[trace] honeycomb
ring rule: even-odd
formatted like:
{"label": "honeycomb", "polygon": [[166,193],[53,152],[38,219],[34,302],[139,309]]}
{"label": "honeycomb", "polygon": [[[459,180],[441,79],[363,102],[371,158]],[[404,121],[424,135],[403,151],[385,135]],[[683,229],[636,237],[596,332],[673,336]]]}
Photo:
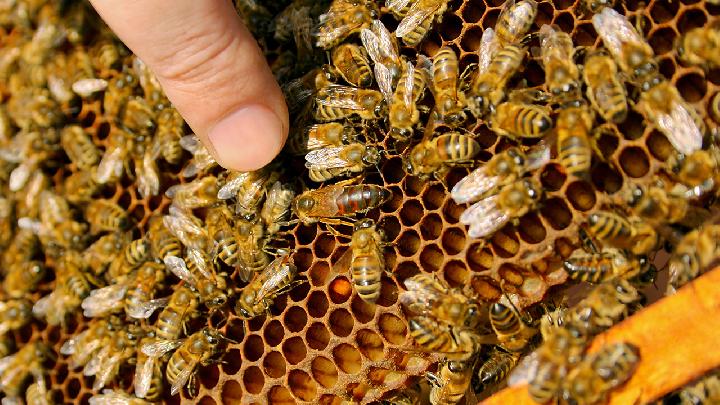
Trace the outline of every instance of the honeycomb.
{"label": "honeycomb", "polygon": [[[433,366],[436,358],[412,350],[406,321],[397,300],[406,278],[427,271],[487,302],[498,300],[504,291],[511,294],[522,308],[540,300],[550,287],[564,283],[566,276],[559,263],[578,246],[577,230],[591,212],[610,203],[613,195],[629,181],[642,183],[650,180],[669,156],[673,148],[661,133],[648,127],[636,112],[631,111],[627,120],[617,128],[623,136],[603,135],[599,144],[604,159],[594,159],[589,179],[568,177],[555,159],[534,174],[546,189],[542,208],[521,218],[518,227],[506,226],[485,245],[471,238],[458,220],[464,208],[451,201],[444,185],[436,181],[425,182],[405,174],[400,153],[390,147],[378,173],[368,173],[366,182],[385,185],[393,192],[392,200],[367,215],[381,224],[391,244],[384,252],[388,273],[383,277],[380,297],[376,305],[363,302],[353,290],[347,271],[338,266],[348,247],[349,239],[332,235],[321,225],[296,225],[290,232],[294,259],[300,274],[309,281],[275,300],[270,315],[244,321],[231,314],[220,329],[232,341],[217,364],[199,368],[199,394],[191,398],[185,389],[179,396],[164,398],[166,403],[230,404],[235,403],[307,403],[338,404],[345,400],[373,402],[402,389]],[[711,99],[720,89],[720,72],[680,65],[673,50],[675,40],[687,31],[717,19],[720,7],[701,1],[626,1],[615,6],[624,15],[642,18],[644,35],[657,54],[661,72],[678,87],[684,99],[704,113]],[[477,52],[483,28],[494,27],[504,1],[452,0],[442,20],[419,46],[421,52],[431,57],[442,45],[449,45],[458,52],[462,69],[478,60]],[[592,47],[600,44],[589,17],[577,15],[578,0],[539,1],[538,15],[531,32],[543,24],[555,24],[570,33],[577,46]],[[92,395],[92,378],[83,376],[80,370],[71,370],[64,355],[48,363],[50,383],[57,402],[85,404]],[[170,201],[165,197],[141,198],[127,179],[101,195],[121,205],[137,222],[141,234],[150,215],[166,211]],[[78,314],[64,328],[48,326],[38,320],[12,334],[18,345],[40,340],[50,343],[56,354],[65,340],[83,330],[87,320]],[[106,148],[109,134],[116,130],[103,114],[101,102],[84,103],[75,120],[89,130],[96,144]],[[481,162],[510,146],[508,141],[492,133],[484,123],[471,128],[482,148]],[[545,77],[538,58],[531,58],[521,75],[529,87],[542,85]],[[178,175],[183,165],[162,164],[163,187],[185,180]],[[53,177],[58,192],[63,178],[78,170],[71,165],[56,171]],[[455,168],[446,179],[450,188],[469,171]],[[129,390],[133,369],[128,368],[116,385]],[[398,21],[385,13],[381,19],[392,32]],[[42,285],[33,299],[51,292],[51,283]],[[207,324],[218,325],[215,315],[207,319]],[[406,47],[401,53],[411,55],[416,51]],[[0,43],[11,40],[10,36],[0,35]],[[230,278],[242,286],[236,273]]]}

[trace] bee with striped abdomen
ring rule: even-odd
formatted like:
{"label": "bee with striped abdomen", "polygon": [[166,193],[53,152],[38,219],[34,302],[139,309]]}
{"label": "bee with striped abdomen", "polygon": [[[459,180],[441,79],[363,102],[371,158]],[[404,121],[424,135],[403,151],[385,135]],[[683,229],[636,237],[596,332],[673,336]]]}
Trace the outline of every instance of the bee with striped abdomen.
{"label": "bee with striped abdomen", "polygon": [[362,172],[366,167],[378,164],[381,156],[378,147],[357,143],[340,146],[323,148],[310,151],[305,156],[306,161],[305,166],[309,170],[308,174],[311,180],[318,182],[322,182],[330,180],[335,177],[346,176],[356,173]]}
{"label": "bee with striped abdomen", "polygon": [[375,303],[379,297],[380,293],[382,275],[386,271],[384,261],[382,250],[384,235],[382,230],[377,229],[375,223],[372,219],[366,218],[355,223],[350,246],[352,253],[350,268],[351,274],[351,278],[359,297],[367,302]]}
{"label": "bee with striped abdomen", "polygon": [[448,5],[448,0],[416,0],[409,9],[396,29],[395,34],[398,38],[401,38],[404,44],[411,47],[419,44],[426,36],[435,21],[441,22]]}
{"label": "bee with striped abdomen", "polygon": [[458,166],[470,163],[475,156],[480,152],[481,148],[479,144],[469,135],[465,135],[455,132],[450,132],[431,139],[424,140],[414,146],[404,158],[406,170],[408,174],[424,178],[428,178],[432,175],[437,179],[442,180],[445,174],[449,171],[452,166]]}

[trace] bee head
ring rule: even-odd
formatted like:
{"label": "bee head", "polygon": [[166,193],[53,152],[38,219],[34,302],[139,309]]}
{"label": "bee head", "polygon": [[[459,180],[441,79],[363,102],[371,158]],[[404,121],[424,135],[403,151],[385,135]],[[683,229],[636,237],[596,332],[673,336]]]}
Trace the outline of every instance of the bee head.
{"label": "bee head", "polygon": [[309,196],[299,196],[295,201],[296,212],[307,212],[311,210],[314,206],[315,205],[315,201]]}
{"label": "bee head", "polygon": [[381,154],[380,150],[376,147],[372,146],[367,146],[362,157],[362,162],[367,165],[375,165],[379,163],[381,158]]}
{"label": "bee head", "polygon": [[364,229],[368,229],[374,226],[375,225],[374,221],[370,218],[364,218],[364,219],[357,221],[354,225],[354,230],[357,231]]}

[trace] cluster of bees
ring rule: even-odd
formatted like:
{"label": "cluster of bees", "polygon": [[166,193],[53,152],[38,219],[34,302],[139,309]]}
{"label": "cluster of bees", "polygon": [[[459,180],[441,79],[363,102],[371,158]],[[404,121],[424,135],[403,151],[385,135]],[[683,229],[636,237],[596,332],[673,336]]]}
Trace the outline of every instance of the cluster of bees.
{"label": "cluster of bees", "polygon": [[[631,184],[615,195],[615,205],[589,214],[579,236],[582,246],[562,263],[570,279],[597,284],[579,304],[519,310],[509,298],[488,305],[424,272],[407,278],[400,296],[415,349],[441,357],[436,371],[426,373],[431,404],[459,403],[467,393],[527,382],[536,402],[596,403],[629,378],[642,354],[630,343],[611,344],[590,355],[586,351],[591,339],[642,306],[641,287],[654,281],[653,254],[662,247],[671,251],[669,293],[695,278],[715,260],[720,226],[713,223],[711,205],[720,189],[718,136],[659,71],[654,52],[631,21],[611,8],[612,2],[581,1],[604,45],[597,49],[577,48],[568,33],[548,24],[531,33],[538,7],[534,0],[507,0],[494,28],[484,29],[478,52],[479,62],[462,70],[453,47],[443,46],[431,57],[419,54],[412,60],[400,52],[418,46],[448,10],[449,0],[333,0],[328,3],[303,0],[266,5],[250,0],[236,0],[236,9],[264,48],[288,101],[294,128],[282,155],[261,170],[242,173],[222,170],[168,101],[150,70],[113,38],[85,3],[32,0],[0,4],[0,25],[6,33],[0,52],[3,103],[0,107],[0,215],[4,301],[0,302],[0,388],[9,402],[52,403],[43,365],[57,356],[67,356],[70,366],[94,378],[92,404],[155,402],[188,386],[193,395],[196,368],[216,361],[228,341],[211,318],[227,319],[228,311],[245,320],[269,313],[275,298],[305,281],[298,275],[286,229],[296,223],[322,223],[331,234],[351,239],[347,269],[358,297],[372,304],[378,300],[385,268],[383,250],[386,243],[382,226],[364,215],[393,198],[389,188],[365,182],[362,174],[380,164],[389,153],[401,153],[407,175],[444,182],[450,169],[474,167],[482,147],[468,129],[480,121],[511,143],[447,190],[457,204],[470,204],[459,217],[471,237],[484,240],[543,204],[543,187],[531,174],[556,157],[569,177],[587,178],[592,159],[604,159],[596,144],[599,135],[625,120],[631,106],[664,135],[676,151],[651,183]],[[41,341],[27,344],[14,353],[10,333],[37,319],[64,328],[79,311],[88,319],[83,330],[62,344],[59,354]],[[676,45],[682,61],[708,69],[720,66],[720,29],[712,24],[689,31]],[[114,190],[128,185],[146,201],[171,201],[159,214],[138,219],[119,205]],[[540,46],[532,51],[545,69],[545,84],[539,88],[511,88],[535,39]],[[94,112],[111,126],[98,143],[81,123]],[[134,369],[133,396],[118,389],[101,391],[126,369]],[[310,181],[303,184],[284,170],[301,157]],[[399,404],[420,401],[420,390],[413,387],[386,401]],[[715,96],[707,115],[720,122],[720,95]],[[393,33],[380,19],[383,12],[399,21]]]}

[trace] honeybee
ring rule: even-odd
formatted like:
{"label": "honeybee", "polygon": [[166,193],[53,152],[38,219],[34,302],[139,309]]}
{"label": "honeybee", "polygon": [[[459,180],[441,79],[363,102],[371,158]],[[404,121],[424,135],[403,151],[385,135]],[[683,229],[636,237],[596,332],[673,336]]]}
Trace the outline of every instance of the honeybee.
{"label": "honeybee", "polygon": [[353,44],[346,43],[338,46],[333,49],[331,55],[332,63],[337,75],[342,77],[348,83],[354,86],[364,88],[369,87],[372,83],[373,78],[367,55],[363,47]]}
{"label": "honeybee", "polygon": [[175,237],[165,226],[162,217],[158,216],[152,216],[149,221],[149,235],[148,239],[150,244],[152,255],[162,261],[166,256],[170,255],[179,257],[182,256],[182,246],[178,238]]}
{"label": "honeybee", "polygon": [[64,127],[61,133],[61,140],[63,148],[70,159],[80,170],[88,170],[98,163],[100,159],[100,153],[98,149],[94,144],[90,138],[80,126],[74,125]]}
{"label": "honeybee", "polygon": [[292,209],[299,221],[308,224],[322,222],[330,225],[348,223],[339,217],[351,217],[368,211],[381,205],[390,199],[392,192],[384,187],[371,184],[350,185],[346,182],[339,183],[304,192],[295,198],[292,205]]}
{"label": "honeybee", "polygon": [[179,208],[187,210],[202,207],[206,207],[216,202],[218,193],[217,180],[216,176],[208,176],[196,179],[189,183],[173,185],[166,190],[165,195],[172,200],[172,204]]}
{"label": "honeybee", "polygon": [[[500,103],[505,97],[505,90],[507,83],[514,74],[518,71],[527,52],[525,47],[513,45],[508,45],[495,52],[485,68],[481,64],[480,69],[472,83],[468,105],[472,113],[479,118],[483,116],[489,111]],[[491,41],[494,37],[491,35],[487,38]],[[492,47],[492,41],[486,46]]]}
{"label": "honeybee", "polygon": [[490,306],[489,314],[490,324],[498,338],[499,345],[510,352],[519,352],[525,349],[532,338],[539,332],[534,328],[526,324],[526,323],[515,310],[498,302]]}
{"label": "honeybee", "polygon": [[553,124],[549,115],[549,111],[545,106],[508,101],[498,105],[491,117],[490,124],[491,129],[496,133],[514,140],[519,140],[519,138],[538,138],[542,137],[551,129]]}
{"label": "honeybee", "polygon": [[510,184],[520,178],[525,174],[542,166],[550,161],[550,149],[543,145],[525,151],[517,147],[511,147],[495,155],[487,162],[483,164],[458,182],[451,191],[451,195],[454,201],[459,204],[473,202],[489,194],[497,191],[506,185]]}
{"label": "honeybee", "polygon": [[489,387],[494,386],[504,380],[507,375],[516,365],[520,356],[520,353],[510,353],[495,347],[490,353],[489,356],[478,369],[478,378],[484,387]]}
{"label": "honeybee", "polygon": [[712,372],[708,375],[706,375],[694,384],[685,387],[676,395],[679,397],[681,405],[707,404],[717,402],[720,398],[720,378],[716,372]]}
{"label": "honeybee", "polygon": [[14,298],[26,297],[28,293],[35,291],[39,283],[44,277],[46,273],[46,269],[42,262],[38,261],[30,261],[28,262],[15,262],[11,264],[5,269],[6,275],[2,282],[3,289],[8,296]]}
{"label": "honeybee", "polygon": [[135,360],[136,368],[133,383],[135,396],[139,398],[145,398],[151,401],[158,401],[162,395],[164,378],[160,362],[155,358],[147,355],[140,349],[146,344],[154,341],[153,337],[144,337],[139,343]]}
{"label": "honeybee", "polygon": [[0,197],[0,247],[4,248],[10,243],[13,235],[14,225],[14,216],[15,212],[14,201],[8,198]]}
{"label": "honeybee", "polygon": [[639,359],[638,349],[634,345],[626,343],[617,343],[605,346],[596,353],[587,357],[568,373],[568,377],[564,380],[562,398],[566,401],[579,404],[592,404],[604,401],[606,396],[609,391],[625,382],[632,374]]}
{"label": "honeybee", "polygon": [[32,375],[36,382],[44,381],[44,370],[42,364],[48,357],[52,357],[53,353],[49,347],[45,346],[42,342],[36,341],[22,346],[17,353],[2,358],[0,370],[0,389],[4,392],[6,397],[20,397],[26,379]]}
{"label": "honeybee", "polygon": [[636,217],[626,219],[615,213],[607,211],[599,211],[591,214],[588,218],[589,233],[594,237],[615,247],[623,249],[627,249],[635,255],[643,255],[651,252],[659,244],[659,236],[656,230],[652,226]]}
{"label": "honeybee", "polygon": [[351,175],[351,174],[361,172],[368,166],[375,165],[379,163],[381,155],[379,150],[375,147],[357,143],[347,145],[334,147],[330,147],[309,151],[305,157],[306,160],[305,167],[309,169],[308,174],[311,180],[318,182],[322,182],[330,180],[335,177]]}
{"label": "honeybee", "polygon": [[586,12],[597,13],[603,9],[603,8],[608,7],[612,8],[615,4],[615,0],[582,0],[580,6],[581,12]]}
{"label": "honeybee", "polygon": [[575,176],[582,177],[586,175],[590,168],[593,152],[592,140],[590,138],[594,120],[594,115],[587,105],[580,103],[581,105],[563,108],[558,115],[556,124],[557,138],[558,158],[568,174]]}
{"label": "honeybee", "polygon": [[570,257],[563,262],[563,266],[571,279],[593,283],[599,283],[613,278],[622,277],[629,279],[643,273],[649,268],[650,264],[645,256],[628,256],[619,249],[607,248],[602,251],[595,253],[587,253],[579,251],[574,252]]}
{"label": "honeybee", "polygon": [[134,353],[138,338],[134,329],[127,329],[123,328],[114,332],[106,340],[103,346],[85,367],[82,373],[86,376],[95,376],[92,389],[98,391],[116,378],[122,365],[131,359]]}
{"label": "honeybee", "polygon": [[0,334],[4,334],[12,330],[18,330],[32,320],[32,303],[26,299],[11,299],[13,300],[0,301]]}
{"label": "honeybee", "polygon": [[675,180],[691,191],[690,197],[698,197],[713,190],[717,187],[720,178],[716,175],[718,166],[720,166],[720,149],[713,145],[710,145],[709,149],[699,150],[688,155],[680,154],[672,155],[668,161],[668,165]]}
{"label": "honeybee", "polygon": [[408,320],[410,335],[417,344],[421,346],[424,351],[430,352],[441,353],[447,360],[462,361],[466,361],[476,354],[480,348],[482,342],[480,336],[470,329],[454,327],[451,325],[437,320],[429,316],[411,316]]}
{"label": "honeybee", "polygon": [[623,203],[627,204],[632,214],[641,218],[652,225],[657,227],[662,225],[679,223],[690,226],[697,226],[698,218],[693,218],[703,216],[695,207],[691,206],[683,195],[679,195],[672,190],[668,190],[665,184],[662,180],[658,179],[648,185],[633,184],[620,195]]}
{"label": "honeybee", "polygon": [[315,97],[316,108],[314,111],[314,118],[321,122],[341,120],[356,115],[364,120],[374,120],[379,119],[382,111],[385,107],[382,94],[378,91],[367,89],[360,89],[352,87],[337,85],[329,85],[319,89]]}
{"label": "honeybee", "polygon": [[90,225],[90,231],[94,234],[104,231],[120,231],[125,229],[130,226],[130,221],[125,210],[115,203],[109,200],[103,199],[97,199],[90,202],[86,209],[86,217]]}
{"label": "honeybee", "polygon": [[416,0],[410,7],[405,16],[400,22],[395,32],[396,37],[401,38],[404,44],[410,47],[418,45],[426,36],[435,20],[439,23],[442,22],[443,15],[447,9],[448,4],[448,0]]}
{"label": "honeybee", "polygon": [[516,44],[522,41],[532,25],[537,15],[537,3],[532,0],[523,0],[519,1],[509,0],[505,2],[502,11],[495,26],[496,35],[501,45]]}
{"label": "honeybee", "polygon": [[[212,257],[213,255],[215,261],[221,260],[233,268],[238,264],[238,244],[234,228],[232,224],[232,214],[227,206],[221,205],[216,207],[212,207],[207,213],[205,223],[208,230],[208,235],[212,237],[215,242]],[[206,270],[207,264],[205,260],[200,260],[203,262],[202,267],[202,272],[208,274]]]}
{"label": "honeybee", "polygon": [[79,253],[72,250],[66,250],[63,255],[59,257],[56,267],[56,281],[55,288],[52,292],[38,300],[33,307],[33,314],[37,317],[45,320],[50,325],[64,324],[66,314],[71,312],[78,308],[83,300],[90,292],[91,287],[87,275],[87,269]]}
{"label": "honeybee", "polygon": [[159,314],[154,329],[155,337],[159,340],[173,340],[178,339],[184,328],[187,321],[192,317],[196,315],[197,308],[199,304],[196,293],[191,290],[188,286],[182,285],[177,285],[171,295],[167,305]]}
{"label": "honeybee", "polygon": [[216,309],[223,305],[227,302],[227,296],[224,290],[227,286],[224,278],[207,269],[210,265],[210,261],[205,259],[200,251],[190,249],[187,256],[187,260],[194,264],[191,271],[188,267],[185,261],[180,258],[172,256],[165,256],[164,261],[165,265],[172,273],[198,291],[202,302],[210,309]]}
{"label": "honeybee", "polygon": [[399,140],[406,140],[412,136],[414,128],[418,123],[420,118],[420,112],[416,103],[424,93],[427,81],[426,72],[421,68],[416,68],[409,62],[407,62],[391,100],[388,117],[391,129],[390,135]]}
{"label": "honeybee", "polygon": [[6,267],[14,263],[23,263],[32,260],[35,255],[40,252],[39,240],[36,235],[32,230],[19,228],[15,234],[10,244],[3,253],[3,263]]}
{"label": "honeybee", "polygon": [[236,198],[236,212],[244,217],[251,217],[257,214],[257,212],[265,196],[267,188],[279,178],[279,173],[271,167],[267,166],[258,170],[251,172],[231,172],[226,179],[224,185],[217,191],[217,199],[226,200],[232,198]]}
{"label": "honeybee", "polygon": [[101,188],[94,178],[94,170],[89,171],[78,171],[70,175],[64,180],[63,189],[65,191],[65,195],[68,201],[74,204],[80,204],[89,202]]}
{"label": "honeybee", "polygon": [[670,279],[670,285],[676,289],[686,284],[699,275],[713,262],[717,256],[717,238],[720,234],[720,225],[707,224],[686,234],[677,245],[671,256],[669,263]]}
{"label": "honeybee", "polygon": [[172,107],[167,107],[158,113],[157,124],[157,132],[156,136],[161,146],[161,153],[163,157],[168,163],[175,164],[179,163],[182,157],[183,149],[180,144],[180,140],[183,135],[183,131],[184,121],[182,117],[176,109]]}
{"label": "honeybee", "polygon": [[[160,155],[162,146],[160,137],[155,137],[149,147],[146,147],[141,155],[137,155],[133,157],[136,176],[136,184],[138,192],[141,198],[146,198],[158,195],[160,187],[160,173],[157,164],[157,160]],[[188,186],[187,182],[184,186]]]}
{"label": "honeybee", "polygon": [[516,222],[521,217],[538,206],[542,197],[542,187],[538,180],[531,178],[524,178],[503,187],[498,193],[485,198],[467,208],[460,216],[460,222],[469,226],[469,235],[474,238],[482,238],[490,236],[509,222]]}
{"label": "honeybee", "polygon": [[83,260],[91,270],[94,275],[99,275],[105,272],[108,266],[118,258],[123,250],[130,240],[130,235],[127,233],[117,232],[113,232],[100,237],[87,248],[82,253]]}
{"label": "honeybee", "polygon": [[236,231],[235,236],[238,248],[237,255],[240,266],[238,274],[242,281],[249,281],[253,274],[260,272],[270,263],[270,259],[264,248],[265,244],[265,226],[260,218],[256,217],[252,219],[236,218]]}
{"label": "honeybee", "polygon": [[430,403],[434,405],[447,404],[458,404],[464,396],[469,387],[472,377],[474,361],[446,361],[440,364],[440,365],[437,373],[425,373],[431,385],[429,397]]}
{"label": "honeybee", "polygon": [[435,55],[433,59],[433,86],[436,109],[440,119],[452,127],[460,125],[465,121],[466,117],[464,110],[467,102],[465,98],[465,94],[458,88],[459,84],[459,67],[457,55],[451,47],[447,46],[443,46]]}
{"label": "honeybee", "polygon": [[282,252],[278,256],[243,289],[241,294],[237,301],[235,308],[236,315],[244,319],[250,319],[269,311],[269,309],[276,297],[288,291],[301,281],[294,281],[297,274],[297,268],[290,257],[289,252]]}
{"label": "honeybee", "polygon": [[51,393],[46,388],[44,379],[37,381],[29,386],[26,390],[25,397],[25,401],[27,405],[49,405],[54,404]]}
{"label": "honeybee", "polygon": [[333,48],[349,36],[371,25],[372,21],[378,14],[377,7],[374,2],[363,0],[358,1],[342,0],[333,0],[327,13],[321,15],[319,19],[319,26],[316,35],[316,46],[325,49],[329,49]]}
{"label": "honeybee", "polygon": [[281,183],[280,181],[276,181],[269,190],[264,204],[259,215],[266,227],[266,231],[268,235],[273,235],[277,234],[282,226],[288,221],[290,214],[292,202],[295,196],[295,191],[290,185]]}
{"label": "honeybee", "polygon": [[304,155],[310,151],[327,147],[335,147],[353,142],[356,138],[352,128],[337,122],[327,122],[329,123],[315,124],[303,131],[298,135],[288,139],[287,148],[291,153],[298,155]]}
{"label": "honeybee", "polygon": [[163,216],[163,224],[170,233],[187,247],[202,251],[206,250],[211,244],[210,238],[201,220],[196,217],[190,212],[184,211],[176,207],[171,205],[168,211],[168,215]]}
{"label": "honeybee", "polygon": [[125,139],[125,135],[120,130],[110,134],[109,140],[109,144],[106,148],[104,153],[93,175],[93,179],[99,184],[111,184],[116,182],[123,176],[125,162],[128,155],[127,143]]}
{"label": "honeybee", "polygon": [[587,88],[586,94],[596,112],[607,122],[618,123],[624,122],[627,116],[628,108],[626,90],[623,82],[619,79],[617,67],[614,61],[606,51],[599,50],[589,53],[586,57],[583,72],[583,78]]}
{"label": "honeybee", "polygon": [[71,337],[64,342],[60,349],[60,353],[69,357],[69,364],[70,368],[74,369],[85,366],[94,356],[93,356],[102,346],[106,342],[105,338],[109,336],[118,326],[118,318],[94,318],[89,321],[87,329]]}
{"label": "honeybee", "polygon": [[355,223],[352,237],[350,247],[352,254],[350,265],[351,275],[352,280],[359,297],[365,301],[371,303],[375,303],[380,295],[381,281],[382,275],[385,271],[384,258],[382,252],[383,241],[384,235],[382,231],[377,229],[375,223],[372,219],[366,218]]}
{"label": "honeybee", "polygon": [[629,312],[629,306],[640,299],[640,293],[630,282],[622,278],[616,278],[595,287],[579,304],[568,311],[564,321],[586,335],[595,335],[611,327]]}
{"label": "honeybee", "polygon": [[206,327],[187,338],[177,350],[173,354],[170,358],[166,370],[166,379],[171,384],[170,393],[175,396],[186,383],[192,382],[195,370],[198,365],[205,365],[211,363],[214,356],[220,352],[220,345],[225,339],[221,333],[215,330]]}
{"label": "honeybee", "polygon": [[687,32],[676,44],[676,50],[682,61],[688,64],[695,65],[708,69],[720,66],[720,29],[714,25],[695,28]]}
{"label": "honeybee", "polygon": [[431,174],[441,181],[451,167],[470,163],[475,156],[480,152],[481,148],[479,144],[469,135],[465,135],[455,132],[450,132],[431,139],[425,140],[413,147],[405,158],[406,173],[423,178],[429,178]]}
{"label": "honeybee", "polygon": [[578,68],[573,59],[575,51],[571,36],[555,27],[545,24],[540,28],[539,33],[541,40],[541,56],[545,71],[545,85],[547,90],[557,103],[563,104],[568,101],[574,101],[582,97],[579,93],[580,83],[580,73]]}
{"label": "honeybee", "polygon": [[408,387],[386,399],[381,401],[380,404],[385,405],[419,405],[421,402],[421,390],[419,384],[415,384],[409,387]]}
{"label": "honeybee", "polygon": [[134,73],[138,78],[139,84],[143,91],[144,100],[153,110],[161,111],[170,106],[170,102],[166,97],[157,78],[142,60],[135,55],[132,55],[132,66]]}
{"label": "honeybee", "polygon": [[71,88],[73,92],[83,98],[90,98],[95,94],[106,90],[109,84],[107,80],[98,78],[82,78],[72,83]]}
{"label": "honeybee", "polygon": [[185,166],[181,172],[181,176],[185,178],[191,177],[204,172],[218,164],[207,148],[202,144],[197,136],[193,134],[182,137],[179,142],[182,148],[191,153],[193,156],[192,160]]}
{"label": "honeybee", "polygon": [[114,390],[106,389],[100,394],[96,394],[89,398],[88,401],[89,405],[151,405],[152,403],[139,398],[137,398],[123,391],[116,389]]}
{"label": "honeybee", "polygon": [[385,5],[391,13],[393,13],[399,20],[406,16],[411,7],[413,2],[410,0],[386,0]]}
{"label": "honeybee", "polygon": [[478,305],[474,300],[468,297],[459,290],[451,289],[447,284],[431,275],[424,273],[420,273],[405,280],[404,284],[407,289],[400,294],[399,300],[410,312],[420,315],[431,317],[454,326],[472,329],[479,323],[480,317]]}
{"label": "honeybee", "polygon": [[[391,102],[393,85],[396,79],[398,79],[402,70],[402,63],[398,51],[398,45],[395,36],[392,35],[380,20],[374,20],[369,28],[364,28],[361,32],[361,40],[370,58],[374,64],[374,76],[380,90],[388,104]],[[388,5],[391,10],[393,9]]]}

